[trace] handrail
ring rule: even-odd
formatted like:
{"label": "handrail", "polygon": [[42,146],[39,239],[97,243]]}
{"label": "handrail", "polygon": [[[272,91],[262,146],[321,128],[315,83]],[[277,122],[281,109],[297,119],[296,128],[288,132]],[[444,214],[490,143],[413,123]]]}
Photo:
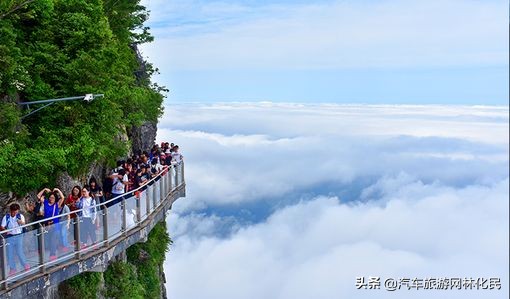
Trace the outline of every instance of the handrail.
{"label": "handrail", "polygon": [[[61,214],[40,220],[36,221],[30,222],[16,228],[7,229],[0,231],[1,234],[5,234],[11,231],[31,227],[37,224],[41,223],[41,224],[54,219],[59,219],[65,216],[74,214],[78,214],[84,210],[83,208],[81,209],[74,210],[70,212]],[[122,194],[112,198],[102,203],[96,204],[96,206],[106,205],[107,204],[125,196],[128,194],[133,193],[145,188],[150,184],[159,179],[165,172],[165,170],[170,170],[170,168],[176,168],[177,164],[175,165],[165,166],[163,170],[156,176],[148,181],[143,185],[135,189]]]}
{"label": "handrail", "polygon": [[[182,161],[178,164],[167,166],[157,175],[142,186],[106,201],[95,205],[96,218],[102,216],[102,237],[98,237],[97,231],[100,227],[94,227],[92,232],[97,239],[85,248],[82,247],[80,227],[87,228],[83,222],[83,208],[67,213],[29,223],[13,229],[4,230],[0,236],[0,293],[8,288],[8,283],[21,278],[25,280],[33,276],[46,272],[46,268],[74,258],[74,260],[79,261],[83,252],[98,248],[103,245],[109,248],[109,244],[123,238],[129,230],[142,227],[141,223],[148,218],[167,200],[168,196],[185,184],[184,177],[184,164]],[[32,264],[29,270],[8,274],[7,267],[7,246],[15,246],[7,242],[12,235],[4,237],[6,232],[37,226],[35,230],[20,233],[21,238],[33,238],[38,248],[38,261]],[[53,234],[59,234],[60,231],[56,231],[59,225],[52,224],[48,226],[43,226],[43,222],[68,216],[74,213],[76,217],[71,221],[74,228],[74,245],[71,245],[71,250],[56,258],[46,259],[45,237],[51,237],[47,234],[53,229]],[[133,203],[137,206],[129,208],[136,210],[131,223],[127,224],[128,206]],[[49,241],[58,242],[59,235]],[[23,250],[28,251],[22,240]],[[113,205],[111,203],[120,199],[121,201]],[[110,233],[110,228],[119,230]],[[67,233],[73,234],[72,230],[67,229]],[[110,212],[114,218],[109,220]],[[120,220],[118,213],[122,213]],[[143,216],[141,210],[145,210]],[[84,243],[88,243],[87,237]],[[136,196],[137,191],[141,192]],[[143,194],[145,198],[141,199]],[[32,259],[37,256],[33,255]]]}

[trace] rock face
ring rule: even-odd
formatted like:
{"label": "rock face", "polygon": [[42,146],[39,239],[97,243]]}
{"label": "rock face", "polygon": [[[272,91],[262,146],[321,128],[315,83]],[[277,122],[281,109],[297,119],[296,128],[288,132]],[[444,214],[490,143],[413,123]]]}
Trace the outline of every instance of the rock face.
{"label": "rock face", "polygon": [[139,261],[143,262],[149,259],[150,257],[149,253],[146,251],[142,249],[140,249],[138,258],[139,260]]}
{"label": "rock face", "polygon": [[157,130],[157,123],[151,122],[145,122],[139,127],[134,127],[128,131],[128,135],[132,145],[132,152],[137,153],[141,151],[148,150],[153,146],[155,141]]}
{"label": "rock face", "polygon": [[26,217],[27,221],[32,221],[31,216],[30,218],[30,213],[27,209],[27,204],[33,203],[36,199],[37,191],[33,191],[29,193],[24,197],[16,197],[15,193],[10,192],[6,193],[0,191],[0,220],[9,210],[9,206],[14,203],[18,203],[20,206],[20,212]]}
{"label": "rock face", "polygon": [[[73,187],[77,185],[82,187],[88,183],[91,177],[95,177],[98,183],[101,185],[105,175],[105,171],[107,170],[105,166],[99,163],[95,162],[90,166],[88,171],[84,176],[76,178],[71,177],[67,172],[62,173],[56,180],[57,187],[61,189],[65,196],[69,195]],[[52,186],[48,186],[51,188]]]}
{"label": "rock face", "polygon": [[[141,126],[132,128],[127,132],[132,145],[131,152],[133,153],[137,153],[141,151],[148,150],[153,146],[156,137],[157,129],[157,122],[144,122]],[[146,62],[140,52],[136,43],[129,45],[135,54],[138,64],[138,68],[135,72],[135,76],[137,80],[138,84],[142,84],[143,81],[150,77],[147,71],[147,66]]]}
{"label": "rock face", "polygon": [[[4,192],[0,193],[0,215],[5,215],[3,214],[7,213],[8,209],[9,206],[16,201],[16,197],[15,199],[13,192],[3,193]],[[18,204],[19,202],[21,206],[21,204],[19,201]]]}
{"label": "rock face", "polygon": [[[84,185],[86,178],[78,178],[76,179],[72,177],[66,172],[63,173],[57,177],[56,182],[57,187],[63,192],[64,196],[66,196],[70,194],[73,187],[77,185],[81,187],[82,186]],[[52,189],[53,186],[47,186],[51,189]]]}
{"label": "rock face", "polygon": [[163,299],[167,299],[167,294],[165,285],[166,281],[166,277],[164,271],[163,265],[160,265],[159,269],[160,285],[160,290],[161,290],[160,294],[160,298]]}

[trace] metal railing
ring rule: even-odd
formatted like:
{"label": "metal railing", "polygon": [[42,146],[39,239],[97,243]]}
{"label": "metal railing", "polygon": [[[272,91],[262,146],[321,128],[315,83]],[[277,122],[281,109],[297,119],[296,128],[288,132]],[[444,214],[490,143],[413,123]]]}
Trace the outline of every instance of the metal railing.
{"label": "metal railing", "polygon": [[[104,248],[109,248],[109,244],[125,237],[130,231],[141,227],[142,222],[150,216],[167,198],[171,193],[184,184],[184,163],[165,167],[159,174],[140,187],[101,203],[96,203],[95,207],[84,214],[84,209],[80,209],[42,220],[26,224],[18,228],[3,230],[0,237],[0,290],[8,290],[9,284],[24,280],[30,280],[30,276],[46,273],[52,267],[75,260],[79,261],[83,255]],[[27,263],[22,264],[18,252],[21,249]],[[8,233],[22,228],[22,233],[18,235],[9,235]],[[57,223],[48,224],[48,221],[57,219],[61,220]],[[68,216],[73,217],[68,221]]]}

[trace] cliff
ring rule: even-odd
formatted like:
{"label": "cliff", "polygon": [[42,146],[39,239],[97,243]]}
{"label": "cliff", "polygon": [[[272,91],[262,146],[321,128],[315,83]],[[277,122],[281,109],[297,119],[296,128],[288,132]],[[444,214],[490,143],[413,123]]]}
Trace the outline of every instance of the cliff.
{"label": "cliff", "polygon": [[[82,1],[72,0],[66,1],[47,0],[43,1],[9,1],[0,6],[0,94],[0,213],[4,213],[5,208],[14,201],[19,202],[26,216],[25,204],[33,202],[37,191],[44,187],[59,187],[67,196],[74,185],[84,185],[92,175],[101,180],[114,165],[117,159],[138,151],[149,149],[154,143],[158,119],[162,114],[162,105],[165,89],[152,82],[151,77],[156,70],[150,63],[144,60],[138,51],[138,45],[154,40],[144,23],[148,18],[148,12],[139,0],[104,1],[100,0]],[[103,98],[88,102],[81,101],[59,102],[27,117],[28,113],[43,107],[35,105],[29,109],[18,103],[83,95],[89,93],[104,94]],[[95,282],[108,290],[108,277],[97,278],[95,274],[87,274],[86,280],[89,286]],[[134,266],[118,266],[131,273]],[[87,298],[88,291],[83,288],[83,293],[76,296]],[[58,293],[48,295],[53,298],[58,297]]]}

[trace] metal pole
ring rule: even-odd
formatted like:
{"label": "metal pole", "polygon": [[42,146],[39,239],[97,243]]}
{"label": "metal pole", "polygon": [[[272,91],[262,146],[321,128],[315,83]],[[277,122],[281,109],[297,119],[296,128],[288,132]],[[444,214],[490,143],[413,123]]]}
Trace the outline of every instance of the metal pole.
{"label": "metal pole", "polygon": [[1,271],[0,276],[1,274],[1,280],[4,281],[2,288],[5,289],[7,288],[7,281],[4,280],[6,280],[8,275],[7,268],[7,254],[6,245],[7,243],[3,235],[0,235],[1,237],[1,241],[0,239],[1,244],[0,246],[2,247],[0,251],[1,256],[1,260],[2,264]]}
{"label": "metal pole", "polygon": [[93,100],[98,97],[104,97],[104,94],[87,94],[83,96],[79,96],[60,98],[52,99],[37,101],[22,102],[18,103],[17,104],[21,106],[25,105],[28,109],[30,105],[45,104],[47,104],[35,110],[28,113],[28,114],[24,115],[19,119],[22,120],[31,115],[51,105],[56,102],[67,101],[82,99],[88,102],[92,101]]}
{"label": "metal pole", "polygon": [[142,197],[141,192],[142,191],[137,191],[140,193],[138,193],[139,195],[137,199],[135,196],[136,202],[136,213],[137,223],[140,223],[141,221],[141,202],[140,202]]}
{"label": "metal pole", "polygon": [[127,206],[125,197],[123,196],[121,204],[122,214],[122,229],[124,233],[125,234],[127,230],[127,218],[126,214]]}
{"label": "metal pole", "polygon": [[103,219],[103,238],[105,246],[106,247],[108,247],[108,242],[109,238],[108,231],[108,209],[105,204],[103,208],[103,210],[102,221]]}
{"label": "metal pole", "polygon": [[171,193],[172,189],[172,187],[171,176],[169,172],[167,172],[167,189],[168,193]]}
{"label": "metal pole", "polygon": [[31,115],[51,105],[55,103],[56,102],[53,102],[49,103],[27,114],[22,116],[21,118],[20,116],[20,120],[22,120]]}
{"label": "metal pole", "polygon": [[167,175],[165,174],[166,175],[162,175],[162,179],[163,191],[163,201],[166,198],[167,194]]}
{"label": "metal pole", "polygon": [[170,165],[167,169],[167,173],[169,181],[169,188],[171,192],[173,188],[172,186],[173,184],[173,180],[172,169]]}
{"label": "metal pole", "polygon": [[178,187],[178,176],[177,165],[176,163],[173,167],[173,169],[175,176],[175,187]]}
{"label": "metal pole", "polygon": [[160,193],[159,202],[160,203],[163,201],[164,197],[164,184],[163,179],[160,175],[159,184],[160,188],[159,186]]}
{"label": "metal pole", "polygon": [[185,182],[184,175],[184,163],[182,159],[181,161],[181,184]]}
{"label": "metal pole", "polygon": [[148,185],[146,191],[146,217],[149,214],[150,210],[150,204],[152,196],[152,186]]}
{"label": "metal pole", "polygon": [[169,172],[167,171],[166,175],[167,179],[166,181],[167,189],[167,196],[171,191],[171,177]]}
{"label": "metal pole", "polygon": [[157,183],[159,182],[153,182],[153,198],[152,196],[153,203],[152,201],[153,208],[154,210],[157,206],[157,196],[158,198],[157,193]]}
{"label": "metal pole", "polygon": [[45,272],[44,260],[45,250],[45,246],[44,233],[45,231],[43,226],[40,222],[39,224],[38,231],[38,250],[39,258],[40,272],[43,273]]}
{"label": "metal pole", "polygon": [[74,219],[75,221],[73,227],[74,225],[74,231],[75,249],[75,257],[76,259],[80,259],[81,242],[80,237],[80,216],[76,214],[76,216]]}
{"label": "metal pole", "polygon": [[[35,104],[42,104],[58,102],[63,101],[68,101],[80,99],[85,99],[86,95],[84,96],[77,96],[61,98],[52,99],[36,101],[22,102],[18,103],[18,105],[27,105],[27,106]],[[104,94],[95,94],[91,96],[94,98],[94,99],[98,97],[104,97]]]}

